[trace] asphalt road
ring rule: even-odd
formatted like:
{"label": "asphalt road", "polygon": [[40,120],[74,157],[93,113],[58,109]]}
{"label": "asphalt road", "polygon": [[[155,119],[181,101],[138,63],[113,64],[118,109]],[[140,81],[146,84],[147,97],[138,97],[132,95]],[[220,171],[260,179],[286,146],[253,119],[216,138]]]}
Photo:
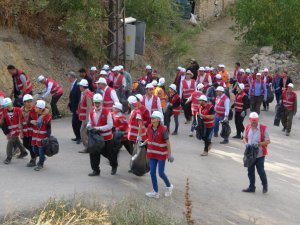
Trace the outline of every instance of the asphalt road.
{"label": "asphalt road", "polygon": [[[157,200],[158,204],[173,215],[180,218],[184,209],[184,195],[186,178],[189,177],[193,208],[193,217],[200,224],[300,224],[300,216],[299,212],[300,204],[300,132],[298,114],[294,119],[291,136],[286,137],[279,127],[273,127],[274,109],[274,104],[269,112],[262,112],[261,122],[269,126],[269,131],[271,138],[271,143],[265,165],[269,183],[269,193],[263,196],[260,181],[257,175],[257,190],[255,194],[242,193],[240,190],[248,186],[247,172],[242,163],[244,147],[242,141],[230,138],[230,143],[226,145],[219,145],[221,138],[213,139],[213,147],[208,157],[200,157],[204,144],[194,138],[187,137],[190,126],[183,124],[184,118],[180,116],[179,136],[171,136],[171,141],[175,163],[166,165],[166,172],[174,186],[174,195],[168,199],[164,198]],[[25,166],[29,159],[13,159],[10,165],[0,164],[0,191],[1,195],[0,202],[0,211],[2,215],[12,212],[26,210],[37,207],[51,197],[62,198],[69,198],[83,194],[87,198],[96,199],[108,204],[130,195],[144,196],[144,193],[151,190],[151,183],[149,173],[143,177],[137,177],[127,172],[130,158],[127,151],[121,151],[119,158],[119,168],[116,176],[110,176],[110,167],[104,159],[101,163],[101,177],[87,177],[90,170],[88,154],[82,154],[76,153],[83,148],[70,140],[73,136],[69,118],[53,121],[53,134],[59,138],[61,149],[58,155],[47,159],[44,169],[39,172]],[[6,143],[5,138],[1,133],[0,138],[0,157],[1,163],[5,158]],[[232,121],[232,136],[236,134],[234,124]],[[163,185],[159,180],[161,189]]]}

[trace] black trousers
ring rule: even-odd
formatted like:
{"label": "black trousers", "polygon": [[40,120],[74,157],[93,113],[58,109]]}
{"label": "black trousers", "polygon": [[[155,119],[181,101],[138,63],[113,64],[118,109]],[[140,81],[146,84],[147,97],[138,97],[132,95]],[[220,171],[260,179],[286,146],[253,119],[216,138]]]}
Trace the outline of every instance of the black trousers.
{"label": "black trousers", "polygon": [[81,127],[82,121],[80,121],[77,113],[73,113],[72,116],[72,125],[73,131],[75,135],[76,139],[81,139],[80,133],[80,129]]}
{"label": "black trousers", "polygon": [[263,186],[267,186],[268,185],[267,178],[264,168],[265,155],[264,157],[257,158],[255,162],[252,166],[248,168],[248,176],[250,184],[249,187],[251,189],[255,189],[255,166],[261,180]]}
{"label": "black trousers", "polygon": [[244,127],[243,123],[244,119],[245,118],[241,116],[241,112],[235,112],[235,117],[234,115],[236,129],[237,133],[237,136],[241,136],[241,133],[243,133],[245,128]]}
{"label": "black trousers", "polygon": [[30,153],[31,159],[34,159],[36,157],[34,152],[33,151],[31,143],[32,139],[32,136],[24,136],[23,139],[23,145]]}
{"label": "black trousers", "polygon": [[181,105],[184,111],[184,115],[187,121],[191,121],[192,114],[191,109],[191,102],[190,102],[187,104],[185,104],[187,100],[188,99],[182,99]]}
{"label": "black trousers", "polygon": [[215,128],[206,128],[205,138],[204,136],[203,139],[203,140],[205,144],[204,147],[204,151],[207,152],[208,152],[209,145],[211,144],[211,140],[213,132],[213,129]]}
{"label": "black trousers", "polygon": [[130,155],[132,155],[133,151],[133,144],[130,144],[132,143],[128,140],[122,140],[121,142],[121,146],[124,146]]}
{"label": "black trousers", "polygon": [[52,111],[52,116],[55,117],[60,115],[60,113],[57,106],[57,102],[58,102],[62,95],[61,93],[60,95],[58,95],[52,96],[51,103],[50,103]]}

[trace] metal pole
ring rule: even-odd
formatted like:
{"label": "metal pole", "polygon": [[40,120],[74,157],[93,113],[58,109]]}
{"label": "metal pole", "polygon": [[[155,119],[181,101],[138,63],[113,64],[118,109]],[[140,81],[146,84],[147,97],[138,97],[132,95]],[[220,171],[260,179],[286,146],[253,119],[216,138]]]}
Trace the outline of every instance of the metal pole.
{"label": "metal pole", "polygon": [[115,63],[117,65],[119,65],[119,34],[120,30],[119,23],[119,6],[120,0],[116,0],[116,12],[115,10],[116,14],[115,18],[116,22],[115,20],[116,27],[115,25],[116,31],[116,46],[115,44],[116,48],[116,54],[115,58],[116,56]]}

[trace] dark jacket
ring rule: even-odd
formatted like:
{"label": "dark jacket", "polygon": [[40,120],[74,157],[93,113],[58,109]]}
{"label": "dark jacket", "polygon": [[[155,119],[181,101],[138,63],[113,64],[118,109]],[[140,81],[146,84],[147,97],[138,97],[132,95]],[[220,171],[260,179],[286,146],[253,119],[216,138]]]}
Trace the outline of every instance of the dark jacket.
{"label": "dark jacket", "polygon": [[[286,83],[286,87],[285,87],[286,89],[289,83],[293,83],[292,79],[288,76],[287,79]],[[280,81],[279,85],[282,91],[282,88],[284,88],[283,79],[283,77]]]}
{"label": "dark jacket", "polygon": [[69,99],[69,104],[68,106],[70,110],[72,113],[76,113],[77,109],[78,109],[78,105],[80,101],[81,97],[81,92],[79,88],[78,82],[76,81],[73,87],[70,92]]}

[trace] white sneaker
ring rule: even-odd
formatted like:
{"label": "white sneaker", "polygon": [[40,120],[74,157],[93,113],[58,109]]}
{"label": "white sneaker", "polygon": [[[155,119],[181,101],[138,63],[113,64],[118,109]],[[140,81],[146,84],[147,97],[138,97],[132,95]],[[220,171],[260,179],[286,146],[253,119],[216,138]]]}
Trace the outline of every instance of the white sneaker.
{"label": "white sneaker", "polygon": [[172,195],[172,191],[174,187],[173,187],[172,183],[170,187],[166,187],[166,190],[164,195],[166,196],[164,197],[170,197]]}
{"label": "white sneaker", "polygon": [[193,132],[190,132],[189,135],[189,137],[193,137]]}
{"label": "white sneaker", "polygon": [[159,197],[159,193],[154,191],[154,190],[151,192],[149,192],[145,193],[146,196],[150,198],[154,198],[158,199]]}

